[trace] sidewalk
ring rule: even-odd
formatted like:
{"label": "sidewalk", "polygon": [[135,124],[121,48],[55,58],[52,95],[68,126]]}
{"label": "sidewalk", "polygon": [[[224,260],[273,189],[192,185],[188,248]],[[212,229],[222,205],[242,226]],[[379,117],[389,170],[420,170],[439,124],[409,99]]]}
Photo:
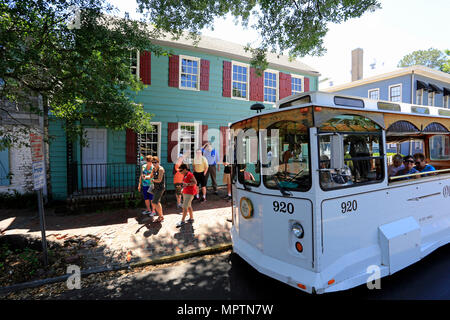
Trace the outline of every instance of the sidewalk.
{"label": "sidewalk", "polygon": [[[111,266],[124,265],[135,262],[194,251],[201,249],[231,242],[230,234],[231,222],[227,221],[231,216],[231,202],[222,199],[224,195],[223,189],[217,196],[209,192],[206,202],[193,201],[194,217],[194,222],[186,224],[178,229],[175,224],[181,220],[181,209],[177,209],[174,195],[167,195],[170,201],[173,196],[173,201],[163,207],[163,211],[165,219],[162,223],[156,222],[156,218],[146,217],[141,214],[143,208],[135,209],[120,209],[109,211],[61,216],[56,215],[52,210],[46,210],[46,233],[48,241],[56,242],[68,248],[77,243],[78,253],[66,259],[68,265],[83,261],[83,270],[93,269],[104,266]],[[11,211],[0,212],[0,235],[6,235],[21,234],[40,239],[41,235],[39,223],[36,213]]]}

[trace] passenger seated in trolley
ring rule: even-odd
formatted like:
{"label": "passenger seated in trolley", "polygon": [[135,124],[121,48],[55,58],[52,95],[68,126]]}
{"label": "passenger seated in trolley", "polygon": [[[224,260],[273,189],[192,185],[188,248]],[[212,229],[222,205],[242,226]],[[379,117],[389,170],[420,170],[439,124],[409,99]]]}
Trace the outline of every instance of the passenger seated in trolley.
{"label": "passenger seated in trolley", "polygon": [[396,175],[398,171],[402,170],[406,167],[403,164],[403,159],[401,155],[399,154],[397,154],[393,156],[393,164],[389,165],[388,168],[388,176],[391,177]]}
{"label": "passenger seated in trolley", "polygon": [[[422,153],[417,153],[413,155],[415,162],[415,169],[421,172],[435,171],[435,168],[431,165],[426,163],[425,159],[425,155]],[[429,176],[427,175],[421,175],[424,176]]]}
{"label": "passenger seated in trolley", "polygon": [[[413,156],[409,155],[407,156],[405,156],[403,160],[405,168],[397,172],[396,176],[400,176],[412,174],[420,172],[418,170],[414,168],[415,161]],[[418,176],[413,176],[415,177],[405,177],[401,179],[396,179],[396,181],[403,180],[405,180],[413,178],[418,178]]]}

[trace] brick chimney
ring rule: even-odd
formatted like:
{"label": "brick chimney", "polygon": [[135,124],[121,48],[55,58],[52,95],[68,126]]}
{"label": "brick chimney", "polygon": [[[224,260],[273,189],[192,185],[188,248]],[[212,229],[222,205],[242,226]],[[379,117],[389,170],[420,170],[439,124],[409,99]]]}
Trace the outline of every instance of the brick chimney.
{"label": "brick chimney", "polygon": [[359,80],[363,78],[363,49],[359,48],[355,48],[357,49],[352,50],[352,67],[351,71],[352,81],[354,81]]}

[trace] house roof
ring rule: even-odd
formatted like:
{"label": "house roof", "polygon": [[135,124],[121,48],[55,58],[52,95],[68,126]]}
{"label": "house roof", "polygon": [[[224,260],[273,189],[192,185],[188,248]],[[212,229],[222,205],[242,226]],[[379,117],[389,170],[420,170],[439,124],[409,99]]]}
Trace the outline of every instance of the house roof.
{"label": "house roof", "polygon": [[338,85],[324,89],[321,91],[330,92],[334,92],[342,90],[356,87],[380,81],[389,79],[394,78],[412,73],[421,75],[440,81],[445,82],[450,84],[450,74],[433,69],[420,65],[416,65],[412,66],[398,69],[391,72],[381,74],[363,79],[355,81],[340,85]]}
{"label": "house roof", "polygon": [[[155,44],[194,51],[218,55],[234,60],[238,60],[246,62],[250,62],[252,56],[250,52],[246,52],[242,45],[212,37],[202,35],[198,43],[195,45],[193,40],[188,38],[186,33],[186,35],[177,40],[173,40],[168,37],[163,39],[156,39],[152,41]],[[297,73],[319,77],[320,73],[311,67],[297,60],[290,61],[288,56],[280,55],[268,52],[267,54],[267,58],[270,68],[282,69]]]}

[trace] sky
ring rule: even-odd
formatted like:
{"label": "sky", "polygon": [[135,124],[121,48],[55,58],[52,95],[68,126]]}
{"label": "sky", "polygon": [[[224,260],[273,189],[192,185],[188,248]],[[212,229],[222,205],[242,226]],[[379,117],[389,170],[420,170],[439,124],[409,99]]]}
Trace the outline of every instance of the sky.
{"label": "sky", "polygon": [[[321,73],[319,89],[323,89],[333,85],[343,84],[351,81],[351,51],[356,48],[363,48],[363,78],[395,70],[399,61],[407,54],[417,50],[426,50],[432,47],[441,50],[450,49],[450,27],[449,20],[450,0],[380,0],[382,8],[372,12],[367,12],[362,17],[350,20],[341,24],[328,24],[329,31],[324,39],[324,47],[328,50],[323,56],[319,57],[306,56],[298,59]],[[232,18],[216,20],[214,31],[204,29],[203,34],[209,36],[245,45],[258,37],[254,30],[235,25]],[[110,0],[113,4],[123,11],[129,11],[132,17],[137,8],[133,0]]]}

